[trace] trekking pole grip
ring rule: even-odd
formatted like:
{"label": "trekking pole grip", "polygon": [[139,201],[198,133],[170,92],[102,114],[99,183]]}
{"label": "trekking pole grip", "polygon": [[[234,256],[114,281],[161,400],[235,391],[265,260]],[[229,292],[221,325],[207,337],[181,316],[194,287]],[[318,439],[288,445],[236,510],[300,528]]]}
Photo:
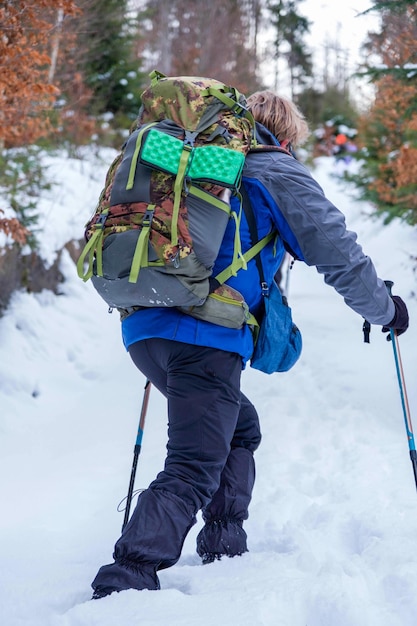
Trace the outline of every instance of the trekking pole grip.
{"label": "trekking pole grip", "polygon": [[394,282],[390,280],[385,280],[384,282],[388,291],[389,294],[392,298],[392,288],[394,284]]}

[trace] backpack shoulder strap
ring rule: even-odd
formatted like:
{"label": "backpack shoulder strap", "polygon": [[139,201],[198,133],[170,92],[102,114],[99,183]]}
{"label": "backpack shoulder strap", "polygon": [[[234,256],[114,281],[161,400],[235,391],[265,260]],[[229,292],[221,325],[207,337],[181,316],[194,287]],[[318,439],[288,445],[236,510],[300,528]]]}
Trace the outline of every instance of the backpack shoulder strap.
{"label": "backpack shoulder strap", "polygon": [[[256,220],[251,202],[246,188],[242,184],[241,190],[243,201],[243,208],[247,221],[249,229],[252,245],[253,246],[259,239],[258,231],[257,227]],[[263,293],[268,290],[268,285],[266,284],[260,254],[257,254],[255,258],[256,263],[260,279],[262,290]]]}
{"label": "backpack shoulder strap", "polygon": [[232,263],[221,272],[215,276],[215,281],[221,285],[252,259],[255,257],[262,287],[262,294],[268,293],[268,286],[265,281],[260,255],[261,250],[271,241],[279,236],[277,231],[272,231],[259,240],[255,217],[248,193],[242,183],[240,190],[241,200],[244,212],[248,223],[252,245],[250,249],[243,254],[237,261],[237,263]]}

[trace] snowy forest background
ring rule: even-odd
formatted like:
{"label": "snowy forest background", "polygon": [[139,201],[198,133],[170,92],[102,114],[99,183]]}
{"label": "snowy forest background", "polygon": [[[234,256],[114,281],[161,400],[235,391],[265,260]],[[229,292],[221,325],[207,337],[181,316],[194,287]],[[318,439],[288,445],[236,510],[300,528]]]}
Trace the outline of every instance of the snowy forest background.
{"label": "snowy forest background", "polygon": [[[297,262],[290,272],[288,290],[294,318],[303,333],[303,354],[291,372],[268,376],[248,367],[242,374],[242,389],[259,410],[263,440],[255,455],[257,475],[247,528],[249,553],[204,566],[196,553],[196,536],[202,526],[201,514],[187,537],[179,563],[160,572],[160,592],[130,590],[92,602],[90,584],[101,565],[109,562],[123,522],[123,499],[127,493],[145,380],[132,364],[122,344],[118,315],[110,314],[92,286],[79,280],[68,249],[64,249],[58,266],[64,278],[56,295],[45,289],[39,293],[15,292],[0,324],[0,624],[7,626],[214,626],[415,626],[417,610],[417,495],[408,449],[392,347],[378,327],[372,327],[371,344],[363,343],[362,321],[314,269]],[[408,332],[399,338],[412,416],[416,422],[417,320],[416,278],[408,257],[417,246],[417,229],[397,219],[386,225],[374,217],[371,204],[358,200],[355,188],[340,176],[346,167],[352,175],[358,164],[336,161],[332,155],[315,158],[312,172],[330,200],[340,208],[382,277],[395,281],[393,292],[405,298],[412,319]],[[42,232],[38,240],[42,256],[52,262],[65,242],[77,237],[97,197],[114,149],[101,149],[98,155],[86,147],[82,160],[65,154],[43,155],[43,164],[55,181],[38,202]],[[145,489],[162,467],[165,455],[167,419],[165,399],[152,387],[134,487]]]}
{"label": "snowy forest background", "polygon": [[[143,383],[121,346],[117,321],[93,292],[76,277],[75,269],[84,223],[93,211],[109,165],[136,116],[149,71],[155,68],[168,74],[207,74],[231,83],[246,93],[264,87],[280,89],[296,101],[309,121],[313,134],[299,152],[331,200],[342,210],[384,278],[391,278],[410,309],[411,327],[400,341],[411,392],[411,410],[415,409],[417,273],[417,2],[406,0],[369,0],[365,7],[378,18],[378,27],[366,34],[354,74],[337,35],[323,39],[320,50],[307,45],[311,22],[303,12],[311,0],[29,0],[0,2],[0,460],[2,516],[0,522],[0,622],[9,626],[111,626],[130,623],[210,626],[220,622],[247,626],[414,626],[417,612],[416,501],[390,345],[374,330],[370,346],[362,343],[361,322],[311,269],[296,266],[290,280],[290,300],[306,343],[300,366],[278,380],[246,370],[242,384],[263,415],[264,442],[258,460],[258,480],[248,527],[251,553],[240,559],[198,568],[192,530],[179,565],[163,573],[162,593],[121,593],[97,603],[90,602],[90,581],[101,564],[108,562],[122,522],[114,506],[125,495]],[[137,486],[144,488],[161,466],[165,443],[165,405],[153,391]],[[350,161],[335,161],[334,137],[345,132],[357,148]],[[357,98],[362,84],[369,98]],[[317,21],[327,19],[325,10],[317,13]],[[110,391],[121,388],[122,399]]]}
{"label": "snowy forest background", "polygon": [[[7,256],[7,263],[16,269],[16,281],[24,272],[29,288],[32,282],[25,245],[29,245],[30,253],[37,253],[37,197],[51,184],[37,157],[38,151],[65,148],[70,156],[81,156],[80,145],[120,147],[140,107],[140,95],[147,83],[149,71],[155,68],[169,75],[209,75],[229,83],[247,94],[261,87],[276,88],[293,98],[304,112],[314,132],[306,148],[313,157],[322,152],[322,137],[335,135],[341,127],[349,130],[359,150],[361,167],[353,178],[364,199],[369,200],[387,221],[397,216],[411,224],[417,223],[417,101],[416,97],[417,61],[417,2],[410,0],[380,0],[358,3],[367,9],[361,14],[352,6],[357,24],[370,13],[378,17],[378,27],[367,34],[357,57],[361,60],[352,73],[348,50],[343,49],[337,35],[344,24],[335,25],[315,49],[307,44],[312,22],[302,11],[314,0],[212,0],[209,4],[203,0],[25,0],[24,4],[6,0],[0,6],[0,187],[3,191],[0,206],[0,232],[7,234],[7,247],[15,247]],[[11,287],[5,287],[0,294],[0,311],[6,306]],[[359,99],[360,85],[373,85],[367,100]],[[315,21],[326,23],[326,8],[319,10]]]}

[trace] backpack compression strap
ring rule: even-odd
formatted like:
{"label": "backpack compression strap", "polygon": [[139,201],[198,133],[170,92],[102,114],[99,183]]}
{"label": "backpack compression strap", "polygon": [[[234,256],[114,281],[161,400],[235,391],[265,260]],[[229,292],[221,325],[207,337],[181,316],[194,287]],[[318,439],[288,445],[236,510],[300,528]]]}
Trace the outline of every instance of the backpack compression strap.
{"label": "backpack compression strap", "polygon": [[219,100],[234,112],[237,116],[246,118],[250,123],[252,127],[252,133],[251,144],[254,149],[257,145],[257,141],[255,135],[255,121],[251,112],[239,102],[239,93],[235,88],[230,88],[231,93],[235,96],[234,98],[223,92],[217,89],[211,87],[206,90],[208,95],[212,95]]}
{"label": "backpack compression strap", "polygon": [[271,241],[277,238],[278,234],[275,232],[270,232],[249,249],[249,250],[242,254],[240,258],[233,262],[221,272],[215,276],[215,280],[221,285],[234,275],[241,269],[251,260],[256,257],[265,246]]}
{"label": "backpack compression strap", "polygon": [[[77,262],[77,272],[79,277],[85,282],[90,279],[93,275],[94,257],[96,261],[96,275],[103,276],[102,252],[103,248],[104,229],[107,218],[109,215],[110,208],[107,206],[100,214],[97,221],[94,225],[94,231],[91,237],[85,246]],[[132,188],[134,184],[134,178],[140,149],[144,132],[157,123],[157,122],[145,125],[138,134],[136,141],[135,149],[132,158],[126,188],[128,190]],[[87,268],[84,272],[84,264],[87,260]]]}
{"label": "backpack compression strap", "polygon": [[[96,259],[96,270],[98,275],[103,275],[102,252],[104,229],[104,225],[109,213],[109,206],[106,209],[102,211],[98,220],[95,225],[95,229],[93,234],[85,246],[77,262],[77,272],[79,277],[85,282],[92,277],[93,273],[94,256]],[[84,263],[88,258],[88,266],[86,271],[84,271]]]}
{"label": "backpack compression strap", "polygon": [[[220,285],[227,281],[231,276],[235,275],[239,269],[246,268],[249,261],[255,258],[260,278],[261,287],[263,296],[267,295],[269,288],[265,282],[260,254],[261,250],[270,242],[277,239],[279,235],[277,231],[272,231],[260,240],[258,238],[255,217],[246,188],[242,185],[240,193],[241,197],[241,210],[243,208],[248,222],[252,243],[256,240],[256,243],[238,259],[234,258],[231,264],[214,277],[214,281]],[[255,343],[259,330],[259,325],[253,314],[249,313],[246,323],[251,326],[254,333]]]}
{"label": "backpack compression strap", "polygon": [[[253,246],[239,258],[237,262],[230,265],[213,278],[213,292],[220,285],[221,285],[226,281],[240,269],[246,268],[249,261],[254,258],[258,259],[258,256],[261,250],[271,241],[276,238],[277,233],[271,232]],[[254,315],[248,310],[245,323],[251,327],[256,342],[259,330],[259,324]],[[215,294],[208,294],[210,296]]]}

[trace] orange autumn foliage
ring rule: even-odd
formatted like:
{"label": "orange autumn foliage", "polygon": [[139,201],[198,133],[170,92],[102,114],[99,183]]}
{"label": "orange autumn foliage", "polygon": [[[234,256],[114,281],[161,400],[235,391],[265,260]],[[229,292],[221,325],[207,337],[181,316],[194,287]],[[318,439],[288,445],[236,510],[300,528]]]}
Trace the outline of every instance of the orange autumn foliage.
{"label": "orange autumn foliage", "polygon": [[10,236],[14,241],[22,245],[26,243],[28,232],[26,228],[21,224],[17,218],[7,218],[1,217],[5,212],[1,209],[0,209],[0,232],[4,232],[6,236]]}
{"label": "orange autumn foliage", "polygon": [[407,217],[411,223],[416,223],[417,207],[417,146],[416,142],[417,132],[417,113],[412,111],[416,92],[415,85],[403,83],[391,76],[386,76],[379,81],[376,99],[369,115],[363,119],[360,125],[360,131],[368,148],[372,153],[375,165],[372,180],[368,185],[378,205],[385,207],[392,207],[392,213],[396,212]]}
{"label": "orange autumn foliage", "polygon": [[373,68],[376,92],[375,99],[368,113],[363,118],[358,126],[361,142],[364,146],[364,162],[359,179],[359,185],[366,189],[364,197],[374,203],[377,210],[385,214],[387,220],[399,217],[411,224],[417,224],[417,118],[416,95],[417,39],[417,4],[412,2],[404,2],[402,10],[391,10],[381,2],[381,31],[369,34],[366,49],[381,60],[380,66]]}
{"label": "orange autumn foliage", "polygon": [[0,147],[8,147],[29,144],[48,132],[49,124],[46,112],[51,109],[59,91],[48,79],[50,60],[48,45],[53,33],[56,13],[61,9],[65,15],[73,15],[79,11],[73,0],[26,0],[20,3],[5,0],[0,6]]}

